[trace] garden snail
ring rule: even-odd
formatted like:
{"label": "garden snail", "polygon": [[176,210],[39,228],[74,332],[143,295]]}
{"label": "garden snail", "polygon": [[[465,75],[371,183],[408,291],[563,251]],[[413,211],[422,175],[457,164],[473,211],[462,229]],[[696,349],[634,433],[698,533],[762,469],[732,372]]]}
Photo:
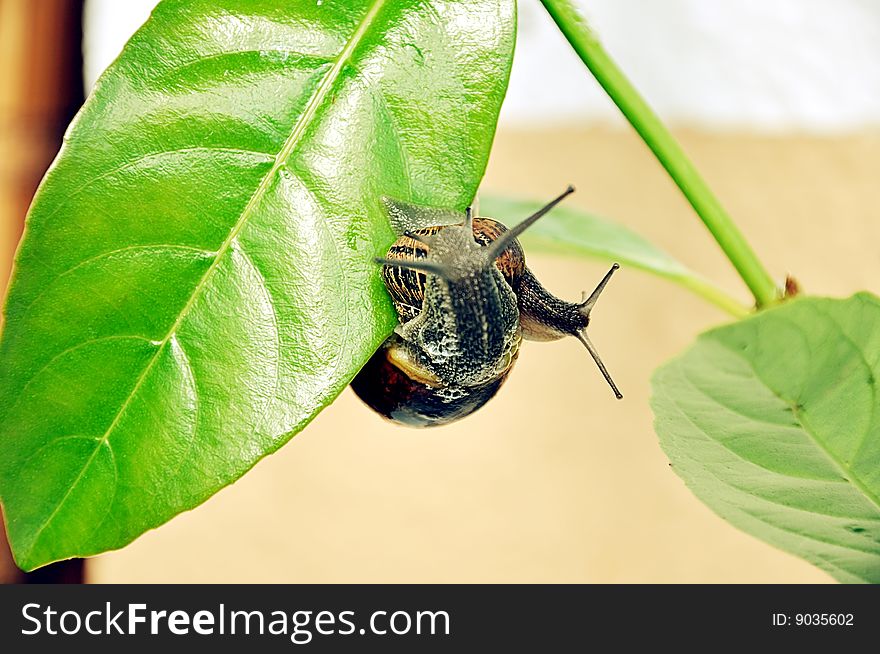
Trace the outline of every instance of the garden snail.
{"label": "garden snail", "polygon": [[593,292],[579,303],[564,302],[547,292],[526,266],[518,236],[574,190],[570,188],[511,230],[493,219],[473,216],[470,207],[461,223],[461,216],[385,200],[391,219],[400,236],[384,257],[375,260],[383,266],[383,278],[401,322],[393,335],[386,340],[351,383],[354,391],[364,402],[386,418],[412,426],[444,425],[474,412],[495,395],[515,363],[522,338],[548,342],[572,334],[584,344],[619,400],[621,395],[586,334],[592,308],[618,265],[614,264]]}

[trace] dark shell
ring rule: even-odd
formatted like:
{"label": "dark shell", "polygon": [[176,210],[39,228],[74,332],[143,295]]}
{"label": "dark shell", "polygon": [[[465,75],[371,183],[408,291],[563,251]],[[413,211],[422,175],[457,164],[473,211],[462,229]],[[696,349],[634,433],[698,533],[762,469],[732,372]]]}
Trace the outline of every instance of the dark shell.
{"label": "dark shell", "polygon": [[464,387],[432,385],[416,379],[396,365],[390,355],[394,347],[399,347],[400,339],[394,334],[377,350],[351,383],[352,388],[361,400],[381,415],[391,420],[415,427],[439,426],[453,422],[472,413],[481,407],[496,394],[506,379],[516,359],[516,353],[505,371],[489,382],[480,386]]}
{"label": "dark shell", "polygon": [[[405,323],[417,316],[421,310],[426,280],[424,273],[391,266],[384,266],[382,271],[383,279],[395,305],[401,323]],[[515,239],[496,259],[496,265],[515,293],[518,293],[525,266],[524,251]],[[423,260],[427,258],[428,247],[424,244],[402,235],[391,247],[387,255],[389,259]],[[476,217],[473,222],[475,240],[485,247],[508,229],[504,225],[490,218]],[[417,235],[433,235],[444,227],[431,227],[412,231]]]}

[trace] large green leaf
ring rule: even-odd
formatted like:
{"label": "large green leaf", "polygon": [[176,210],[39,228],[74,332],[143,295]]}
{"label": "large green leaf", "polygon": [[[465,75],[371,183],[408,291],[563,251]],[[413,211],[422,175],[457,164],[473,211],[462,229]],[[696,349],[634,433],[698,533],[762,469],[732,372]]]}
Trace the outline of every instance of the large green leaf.
{"label": "large green leaf", "polygon": [[[734,315],[745,316],[745,308],[708,281],[663,250],[623,225],[562,204],[521,235],[520,239],[528,252],[542,252],[556,255],[586,257],[618,262],[623,266],[639,269],[672,281],[693,291]],[[499,220],[509,226],[516,224],[541,207],[545,203],[532,200],[511,199],[488,195],[480,195],[480,214]]]}
{"label": "large green leaf", "polygon": [[32,205],[6,309],[6,327],[0,347],[0,490],[10,539],[18,564],[28,569],[65,557],[88,555],[121,546],[227,485],[297,432],[343,389],[394,325],[394,317],[372,258],[394,240],[380,201],[383,194],[420,204],[465,208],[483,175],[509,73],[515,32],[514,0],[165,0],[102,79],[69,131],[64,147]]}
{"label": "large green leaf", "polygon": [[675,470],[702,501],[734,525],[774,545],[805,558],[841,580],[880,583],[880,399],[876,385],[880,375],[880,298],[864,293],[845,300],[808,298],[795,300],[741,322],[705,333],[687,352],[657,370],[653,382],[656,429]]}

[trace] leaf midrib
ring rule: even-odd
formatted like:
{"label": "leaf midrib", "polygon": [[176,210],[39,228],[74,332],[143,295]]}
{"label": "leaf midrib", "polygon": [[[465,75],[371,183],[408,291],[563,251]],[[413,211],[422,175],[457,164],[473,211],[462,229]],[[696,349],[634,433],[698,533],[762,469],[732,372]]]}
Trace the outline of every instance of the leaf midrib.
{"label": "leaf midrib", "polygon": [[773,388],[763,380],[753,362],[722,342],[718,341],[722,347],[736,356],[746,363],[754,374],[754,378],[769,391],[780,401],[788,406],[792,410],[792,414],[800,425],[803,432],[826,457],[841,474],[842,478],[852,484],[868,500],[873,504],[880,514],[880,497],[867,488],[860,478],[833,453],[818,436],[809,424],[796,402],[789,400],[781,395]]}
{"label": "leaf midrib", "polygon": [[[825,479],[818,477],[806,477],[782,472],[765,466],[733,449],[714,437],[690,415],[684,409],[678,399],[672,394],[667,393],[666,398],[677,410],[680,416],[685,420],[707,440],[721,447],[727,453],[746,464],[760,468],[763,472],[788,479],[816,483],[852,485],[848,478],[834,479]],[[865,520],[876,520],[880,518],[869,518],[850,516],[839,513],[830,513],[793,506],[750,491],[746,488],[735,484],[721,477],[709,467],[702,465],[682,447],[681,454],[703,469],[720,483],[746,496],[795,511],[831,518],[850,520],[854,522]],[[696,393],[732,413],[738,413],[735,408],[721,404],[717,399],[696,384],[680,369],[681,380],[688,384]],[[801,433],[806,433],[806,428],[802,425],[795,428]],[[772,423],[764,422],[772,426],[779,426]],[[756,422],[761,423],[758,419],[752,419]]]}
{"label": "leaf midrib", "polygon": [[[773,505],[799,513],[826,518],[858,521],[863,519],[837,514],[818,513],[804,508],[790,506],[753,493],[732,483],[696,459],[684,448],[678,448],[679,454],[719,483],[744,497]],[[852,545],[821,538],[815,535],[793,530],[777,524],[749,511],[744,505],[725,499],[721,499],[727,506],[770,528],[786,532],[797,537],[849,552],[878,557],[877,552]],[[745,463],[750,465],[760,465],[741,455],[714,438],[683,409],[673,393],[666,392],[666,397],[682,417],[686,420],[705,438]],[[678,371],[684,381],[709,400],[715,402],[716,400],[695,384],[681,367]],[[864,582],[870,582],[851,570],[834,565],[836,569]],[[817,440],[799,418],[800,429],[810,440]],[[788,401],[781,397],[757,376],[756,377],[775,397],[788,405]],[[834,458],[817,443],[817,447],[829,458],[834,466],[839,469]],[[845,477],[840,482],[852,485],[852,479]],[[719,511],[719,515],[727,519],[731,517]],[[760,466],[764,470],[778,474],[782,474]],[[724,348],[736,355],[740,354],[726,347]],[[690,482],[686,481],[687,486],[691,487]]]}
{"label": "leaf midrib", "polygon": [[276,157],[272,166],[262,179],[227,237],[218,249],[213,261],[202,276],[166,335],[159,343],[154,354],[144,368],[105,432],[96,442],[95,448],[82,467],[80,472],[47,518],[35,532],[27,556],[32,554],[42,534],[58,513],[81,480],[104,444],[108,445],[110,436],[122,418],[164,350],[181,326],[232,245],[265,194],[280,168],[284,166],[305,133],[316,113],[338,79],[344,67],[371,26],[386,0],[375,0],[355,31],[335,59],[292,129]]}
{"label": "leaf midrib", "polygon": [[[863,519],[837,514],[821,513],[808,509],[793,506],[756,494],[729,481],[709,467],[704,465],[686,450],[682,448],[680,454],[703,472],[709,475],[720,484],[728,488],[735,493],[747,498],[796,513],[825,518],[858,521]],[[842,549],[880,557],[876,551],[857,547],[852,545],[821,538],[816,535],[792,530],[783,526],[776,524],[748,511],[743,504],[738,503],[722,498],[720,499],[732,507],[769,526],[817,542]],[[680,413],[704,438],[721,447],[727,452],[747,463],[755,464],[732,451],[714,438],[704,429],[685,413],[680,404],[673,396],[668,394],[667,397]]]}

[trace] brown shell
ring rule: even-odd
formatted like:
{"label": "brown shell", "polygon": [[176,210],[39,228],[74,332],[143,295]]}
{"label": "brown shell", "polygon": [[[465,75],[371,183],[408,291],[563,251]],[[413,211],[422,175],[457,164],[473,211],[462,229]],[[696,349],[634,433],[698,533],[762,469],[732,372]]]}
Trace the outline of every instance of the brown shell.
{"label": "brown shell", "polygon": [[[382,271],[383,279],[395,305],[401,323],[405,323],[417,316],[421,311],[426,280],[424,273],[391,266],[384,266]],[[515,239],[496,259],[496,265],[514,291],[518,293],[525,267],[524,251]],[[428,246],[407,236],[401,236],[392,245],[387,255],[387,259],[399,259],[410,260],[427,258]],[[476,217],[473,222],[473,227],[475,240],[482,245],[486,246],[508,230],[503,224],[490,218]],[[414,230],[414,235],[435,235],[443,226]]]}
{"label": "brown shell", "polygon": [[478,386],[468,387],[443,386],[412,376],[412,371],[401,369],[396,349],[400,347],[400,338],[393,334],[372,356],[368,362],[351,383],[352,388],[361,400],[385,418],[414,427],[440,426],[460,419],[479,409],[496,394],[507,378],[516,360],[517,352],[513,353],[508,367],[492,380]]}

